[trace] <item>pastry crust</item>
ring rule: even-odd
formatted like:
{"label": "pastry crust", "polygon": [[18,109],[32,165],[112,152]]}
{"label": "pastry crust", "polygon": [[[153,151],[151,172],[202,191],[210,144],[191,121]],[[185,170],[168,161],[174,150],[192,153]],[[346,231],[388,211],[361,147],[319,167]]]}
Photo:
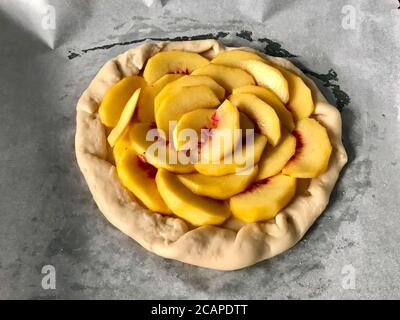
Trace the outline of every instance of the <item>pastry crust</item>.
{"label": "pastry crust", "polygon": [[[176,50],[176,49],[201,53],[211,59],[221,51],[231,50],[215,40],[201,40],[197,41],[148,43],[131,49],[106,63],[82,95],[77,106],[77,123],[75,143],[77,161],[96,203],[100,210],[113,225],[142,245],[146,249],[164,257],[203,267],[222,270],[233,270],[246,267],[279,254],[295,245],[302,237],[327,206],[330,194],[347,159],[347,155],[341,140],[342,129],[340,112],[329,104],[315,84],[288,60],[276,57],[264,56],[268,61],[293,71],[303,78],[312,91],[315,105],[314,117],[326,127],[333,149],[327,171],[316,178],[310,179],[308,184],[299,190],[292,202],[279,213],[273,221],[249,224],[238,222],[232,218],[222,226],[207,226],[191,229],[182,219],[160,215],[149,211],[138,204],[132,195],[121,183],[117,175],[111,152],[107,142],[105,129],[100,120],[98,108],[107,90],[124,77],[136,74],[143,68],[148,58],[160,51]],[[248,48],[240,48],[246,50],[255,51]]]}

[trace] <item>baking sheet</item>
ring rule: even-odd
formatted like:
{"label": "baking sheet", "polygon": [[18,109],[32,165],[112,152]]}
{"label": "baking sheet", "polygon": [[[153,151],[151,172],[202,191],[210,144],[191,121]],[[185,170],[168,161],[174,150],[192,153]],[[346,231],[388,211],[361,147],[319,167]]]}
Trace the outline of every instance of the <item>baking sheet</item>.
{"label": "baking sheet", "polygon": [[[202,299],[225,298],[246,299],[335,298],[400,298],[400,222],[399,215],[400,153],[399,134],[400,124],[399,65],[396,57],[399,51],[400,12],[397,1],[285,1],[186,1],[182,0],[92,1],[0,0],[0,193],[0,298],[55,298]],[[98,211],[76,164],[74,152],[75,106],[79,96],[105,61],[147,39],[199,39],[211,37],[229,45],[253,47],[269,54],[290,58],[315,80],[331,102],[337,105],[342,114],[345,143],[350,160],[331,198],[329,207],[300,243],[284,254],[246,269],[234,272],[222,272],[203,269],[158,257],[146,251],[109,224]],[[45,276],[55,273],[54,283]]]}

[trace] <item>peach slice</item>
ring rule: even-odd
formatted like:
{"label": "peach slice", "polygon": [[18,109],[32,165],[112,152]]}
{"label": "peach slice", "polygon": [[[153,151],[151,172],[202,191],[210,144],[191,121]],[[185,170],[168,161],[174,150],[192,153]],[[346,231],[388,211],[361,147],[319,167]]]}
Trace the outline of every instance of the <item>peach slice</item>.
{"label": "peach slice", "polygon": [[171,121],[178,121],[182,115],[193,110],[203,108],[214,108],[220,104],[220,101],[213,91],[208,86],[202,85],[197,86],[191,86],[178,88],[173,95],[171,94],[164,98],[155,115],[157,127],[165,133],[168,138]]}
{"label": "peach slice", "polygon": [[241,150],[242,154],[242,158],[238,162],[233,156],[231,163],[225,162],[225,159],[220,161],[219,163],[215,162],[208,162],[206,161],[195,163],[194,166],[197,172],[207,176],[217,176],[215,177],[236,173],[245,169],[250,163],[256,164],[259,162],[264,149],[267,143],[267,139],[264,135],[258,134],[254,134],[254,142],[253,149],[248,149],[246,145],[243,145]]}
{"label": "peach slice", "polygon": [[105,126],[113,128],[116,126],[121,116],[123,110],[128,101],[132,96],[135,91],[140,88],[144,88],[146,84],[145,80],[139,76],[130,76],[122,79],[109,90],[107,92],[103,99],[98,111],[100,116],[101,121]]}
{"label": "peach slice", "polygon": [[255,121],[262,134],[263,134],[267,137],[269,142],[274,146],[278,145],[281,135],[281,130],[280,121],[274,109],[268,104],[254,95],[252,94],[242,94],[234,94],[229,97],[229,99],[238,109],[240,111],[244,113],[251,119]]}
{"label": "peach slice", "polygon": [[225,97],[225,89],[219,85],[216,81],[206,76],[200,76],[186,75],[179,79],[168,84],[159,92],[154,100],[155,112],[156,114],[158,108],[161,104],[165,97],[174,93],[178,89],[184,87],[200,86],[203,85],[209,87],[213,91],[221,102]]}
{"label": "peach slice", "polygon": [[241,87],[233,90],[233,94],[240,93],[244,93],[253,94],[268,104],[274,109],[282,123],[291,133],[295,126],[291,112],[290,112],[276,95],[270,90],[266,88],[252,85],[248,86]]}
{"label": "peach slice", "polygon": [[143,73],[143,77],[148,83],[152,84],[166,74],[172,73],[173,74],[188,74],[192,73],[195,69],[200,68],[210,63],[209,60],[203,57],[197,53],[181,51],[176,50],[174,51],[160,52],[155,55],[148,60],[147,64]]}
{"label": "peach slice", "polygon": [[293,177],[304,178],[313,178],[318,176],[325,171],[328,165],[330,157],[332,151],[332,147],[326,129],[314,119],[310,118],[306,118],[299,121],[293,133],[297,140],[296,147],[296,151],[294,155],[283,169],[283,173]]}
{"label": "peach slice", "polygon": [[131,119],[135,111],[141,90],[142,89],[137,89],[129,100],[124,108],[120,118],[117,124],[113,130],[109,134],[107,139],[111,147],[113,147],[118,139],[122,134],[128,126]]}
{"label": "peach slice", "polygon": [[218,225],[223,223],[231,214],[228,206],[223,201],[219,201],[196,195],[193,193],[181,183],[177,176],[163,169],[159,169],[156,178],[157,187],[162,197],[169,208],[179,217],[187,221],[195,226],[212,225]]}
{"label": "peach slice", "polygon": [[182,183],[195,194],[219,200],[224,200],[245,190],[254,180],[257,175],[258,169],[257,165],[250,168],[239,174],[232,174],[218,177],[207,176],[197,173],[182,175],[177,175],[181,183]]}
{"label": "peach slice", "polygon": [[156,212],[167,214],[172,213],[159,194],[155,180],[157,169],[147,163],[145,158],[129,150],[124,152],[117,165],[117,173],[123,185],[131,192],[149,209]]}
{"label": "peach slice", "polygon": [[180,89],[184,87],[198,86],[202,85],[207,86],[213,91],[220,101],[224,100],[225,94],[225,89],[216,82],[216,81],[209,77],[205,76],[197,76],[187,75],[177,80],[172,82],[164,87],[157,95],[154,101],[154,110],[155,114],[156,114],[164,99],[169,96],[174,95]]}
{"label": "peach slice", "polygon": [[181,78],[166,85],[157,95],[154,102],[155,108],[155,112],[156,114],[159,107],[166,96],[173,94],[179,89],[183,87],[195,86],[204,85],[209,87],[213,91],[220,101],[224,100],[225,94],[225,89],[221,86],[213,79],[207,76],[202,76],[186,75]]}
{"label": "peach slice", "polygon": [[311,91],[309,87],[305,84],[302,78],[290,71],[284,68],[278,67],[278,68],[286,79],[287,79],[289,88],[290,95],[288,105],[288,107],[291,111],[296,119],[296,120],[300,120],[309,117],[314,111],[314,105]]}
{"label": "peach slice", "polygon": [[267,146],[263,153],[259,163],[259,171],[258,175],[257,180],[262,180],[275,175],[281,172],[284,167],[294,154],[296,149],[296,138],[292,134],[285,132],[282,136],[280,143],[275,147]]}
{"label": "peach slice", "polygon": [[242,86],[255,84],[254,80],[250,74],[243,70],[238,68],[234,68],[226,66],[214,64],[211,64],[195,70],[191,75],[199,75],[208,76],[212,78],[229,92],[232,92],[233,89]]}
{"label": "peach slice", "polygon": [[[213,128],[213,117],[217,109],[198,109],[193,111],[192,111],[185,114],[180,118],[173,132],[174,147],[178,150],[183,150],[194,149],[198,147],[198,143],[201,142],[201,130],[207,128]],[[184,130],[186,129],[193,130],[196,134],[197,141],[189,141],[189,137],[184,136]],[[193,146],[190,142],[195,143]]]}
{"label": "peach slice", "polygon": [[218,161],[226,155],[232,153],[237,142],[240,137],[237,132],[240,128],[239,113],[237,109],[229,100],[225,100],[212,117],[212,125],[207,141],[201,145],[201,159],[207,161]]}
{"label": "peach slice", "polygon": [[211,62],[216,64],[223,65],[230,67],[242,68],[241,67],[241,62],[245,60],[259,60],[263,61],[263,58],[256,53],[255,52],[240,50],[228,50],[230,51],[225,51],[218,54]]}
{"label": "peach slice", "polygon": [[[168,143],[164,140],[162,135],[157,133],[157,131],[151,123],[135,123],[130,128],[128,134],[132,149],[138,154],[146,157],[147,161],[156,168],[163,168],[175,173],[191,173],[195,171],[193,164],[190,163],[190,159],[184,163],[180,159],[187,159],[182,157],[184,154],[177,151]],[[154,134],[152,138],[149,134],[149,139],[146,139],[150,129]]]}
{"label": "peach slice", "polygon": [[249,189],[244,192],[234,196],[230,200],[230,207],[232,212],[235,217],[246,222],[251,223],[264,220],[269,220],[274,218],[291,200],[294,197],[296,189],[296,178],[280,174],[264,180],[263,180],[252,185]]}
{"label": "peach slice", "polygon": [[137,110],[137,118],[139,122],[155,122],[154,109],[154,102],[155,98],[160,91],[168,84],[184,76],[180,74],[167,74],[155,82],[152,86],[148,86],[143,89],[140,96],[138,103]]}
{"label": "peach slice", "polygon": [[252,75],[256,81],[258,85],[265,87],[273,91],[279,98],[282,102],[286,104],[289,100],[289,90],[288,83],[286,79],[279,70],[264,62],[259,60],[247,60],[242,62],[242,67]]}
{"label": "peach slice", "polygon": [[240,121],[240,127],[244,135],[245,133],[246,135],[246,130],[255,130],[256,127],[254,122],[245,114],[241,112],[239,113]]}
{"label": "peach slice", "polygon": [[131,147],[128,133],[129,131],[129,127],[128,127],[121,136],[116,142],[113,148],[113,153],[114,159],[116,164],[118,164],[125,152],[131,149]]}

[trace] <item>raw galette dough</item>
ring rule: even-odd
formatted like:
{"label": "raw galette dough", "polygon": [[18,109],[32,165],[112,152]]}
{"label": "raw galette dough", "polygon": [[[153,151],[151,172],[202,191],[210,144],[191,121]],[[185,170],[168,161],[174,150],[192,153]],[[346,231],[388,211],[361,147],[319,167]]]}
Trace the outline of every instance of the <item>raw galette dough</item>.
{"label": "raw galette dough", "polygon": [[[288,249],[297,243],[327,206],[330,194],[337,180],[340,171],[347,161],[347,156],[341,140],[341,116],[337,109],[329,104],[313,82],[289,61],[282,58],[264,56],[270,62],[287,68],[301,76],[312,91],[315,105],[314,117],[327,129],[333,149],[327,171],[299,189],[293,201],[279,213],[273,221],[247,224],[230,218],[223,226],[205,226],[193,229],[188,226],[186,222],[178,218],[165,216],[149,211],[137,203],[131,193],[123,186],[118,178],[111,151],[106,140],[106,131],[100,120],[98,108],[106,92],[123,77],[138,74],[148,59],[159,51],[180,50],[197,52],[211,59],[220,52],[231,49],[214,40],[196,41],[147,43],[131,49],[106,63],[99,72],[79,100],[77,107],[76,154],[78,163],[96,203],[100,210],[113,225],[142,245],[146,249],[164,257],[203,267],[224,270],[240,269],[276,255]],[[241,48],[245,50],[253,50],[248,48]]]}

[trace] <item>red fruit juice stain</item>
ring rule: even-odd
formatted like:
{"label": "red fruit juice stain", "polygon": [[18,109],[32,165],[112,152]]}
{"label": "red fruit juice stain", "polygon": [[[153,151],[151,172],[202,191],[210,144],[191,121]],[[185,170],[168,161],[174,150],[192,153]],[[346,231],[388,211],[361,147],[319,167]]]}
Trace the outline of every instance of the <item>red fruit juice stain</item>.
{"label": "red fruit juice stain", "polygon": [[217,127],[220,120],[220,118],[218,114],[217,113],[216,111],[212,116],[211,118],[214,129],[215,128]]}
{"label": "red fruit juice stain", "polygon": [[270,180],[270,178],[266,178],[266,179],[261,180],[255,183],[254,183],[247,188],[243,193],[253,192],[254,191],[261,186],[268,184]]}
{"label": "red fruit juice stain", "polygon": [[151,122],[153,123],[150,123],[149,128],[152,129],[157,129],[157,126],[155,122]]}
{"label": "red fruit juice stain", "polygon": [[288,162],[294,161],[297,157],[298,155],[301,151],[304,146],[303,137],[302,137],[300,132],[296,130],[295,129],[292,133],[293,135],[296,139],[296,147],[294,155],[292,156]]}
{"label": "red fruit juice stain", "polygon": [[157,169],[155,167],[148,163],[146,157],[142,155],[138,155],[137,158],[137,163],[140,169],[146,172],[147,176],[154,179],[157,173]]}
{"label": "red fruit juice stain", "polygon": [[178,74],[189,75],[190,73],[190,72],[187,68],[185,69],[179,69],[169,72],[171,74]]}

